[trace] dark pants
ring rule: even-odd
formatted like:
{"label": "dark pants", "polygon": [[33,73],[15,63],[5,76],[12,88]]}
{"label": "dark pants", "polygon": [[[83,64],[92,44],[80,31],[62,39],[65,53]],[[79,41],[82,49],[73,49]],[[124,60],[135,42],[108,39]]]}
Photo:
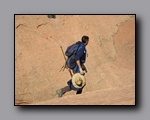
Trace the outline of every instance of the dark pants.
{"label": "dark pants", "polygon": [[[68,86],[66,86],[63,88],[61,88],[62,94],[64,94],[69,91],[73,90],[77,91],[76,94],[81,94],[82,92],[82,90],[83,88],[78,89],[76,88],[72,85],[72,81],[70,81],[72,80],[68,81]],[[79,73],[80,71],[79,72],[79,67],[77,65],[76,67],[72,69],[73,73],[76,74],[74,73]],[[86,68],[83,64],[82,66],[82,69],[86,71],[87,72]]]}
{"label": "dark pants", "polygon": [[[68,86],[63,87],[65,88],[61,88],[62,95],[63,94],[64,94],[69,91],[71,91],[70,87]],[[81,94],[82,93],[82,89],[81,89],[77,91],[76,94]]]}

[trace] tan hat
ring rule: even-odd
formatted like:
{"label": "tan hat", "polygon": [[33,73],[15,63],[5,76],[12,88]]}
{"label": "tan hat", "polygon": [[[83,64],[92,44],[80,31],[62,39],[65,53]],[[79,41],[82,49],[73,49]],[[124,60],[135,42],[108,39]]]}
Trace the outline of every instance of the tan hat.
{"label": "tan hat", "polygon": [[79,73],[77,73],[73,75],[72,79],[72,83],[75,88],[83,88],[81,87],[85,86],[86,82],[85,77]]}

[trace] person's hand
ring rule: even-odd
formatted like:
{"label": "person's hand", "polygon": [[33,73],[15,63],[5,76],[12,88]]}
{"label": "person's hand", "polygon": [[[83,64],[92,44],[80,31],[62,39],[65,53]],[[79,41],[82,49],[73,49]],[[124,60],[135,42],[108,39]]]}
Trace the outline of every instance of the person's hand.
{"label": "person's hand", "polygon": [[66,69],[69,71],[72,69],[68,68]]}
{"label": "person's hand", "polygon": [[80,68],[80,74],[83,75],[86,73],[86,72],[81,69],[83,68]]}

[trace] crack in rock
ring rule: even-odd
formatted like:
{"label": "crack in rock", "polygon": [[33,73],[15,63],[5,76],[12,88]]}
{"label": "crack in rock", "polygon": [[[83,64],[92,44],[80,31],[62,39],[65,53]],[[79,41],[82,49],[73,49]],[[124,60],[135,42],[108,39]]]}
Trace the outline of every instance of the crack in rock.
{"label": "crack in rock", "polygon": [[44,25],[48,24],[48,21],[47,23],[43,23],[38,25],[37,28],[38,28]]}
{"label": "crack in rock", "polygon": [[16,29],[20,27],[20,26],[24,26],[27,27],[29,26],[22,24],[18,24],[20,25],[17,25]]}

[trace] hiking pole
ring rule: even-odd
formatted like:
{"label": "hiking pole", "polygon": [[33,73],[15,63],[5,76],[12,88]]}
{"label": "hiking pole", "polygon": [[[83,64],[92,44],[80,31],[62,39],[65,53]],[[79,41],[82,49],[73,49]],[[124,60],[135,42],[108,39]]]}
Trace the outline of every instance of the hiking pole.
{"label": "hiking pole", "polygon": [[65,61],[67,60],[64,53],[62,46],[59,47],[61,48]]}
{"label": "hiking pole", "polygon": [[[62,46],[60,46],[61,50],[65,60],[65,64],[61,69],[64,67],[65,70],[66,67],[66,62],[67,60],[64,53]],[[72,76],[73,76],[70,70],[68,70],[72,78]]]}
{"label": "hiking pole", "polygon": [[[62,48],[62,46],[60,46],[65,60],[66,62],[66,58],[64,52]],[[59,72],[61,72],[63,68],[63,72],[66,66],[64,65],[63,65]]]}
{"label": "hiking pole", "polygon": [[[65,60],[66,62],[67,60],[64,53],[62,46],[60,46]],[[66,67],[66,63],[65,61],[65,65],[62,66],[61,71],[63,68],[63,72],[64,71]]]}

